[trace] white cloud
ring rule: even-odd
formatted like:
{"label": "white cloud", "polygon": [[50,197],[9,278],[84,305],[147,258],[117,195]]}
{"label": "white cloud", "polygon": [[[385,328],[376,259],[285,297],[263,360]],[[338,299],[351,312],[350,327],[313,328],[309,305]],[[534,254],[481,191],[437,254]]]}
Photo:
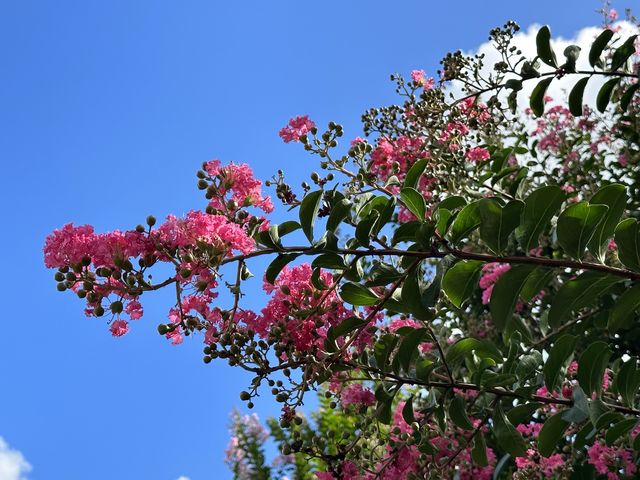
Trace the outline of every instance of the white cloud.
{"label": "white cloud", "polygon": [[176,479],[178,480],[190,480],[189,477],[183,476],[181,476]]}
{"label": "white cloud", "polygon": [[[571,38],[553,37],[552,31],[552,47],[555,52],[559,62],[564,62],[563,52],[566,47],[573,44],[581,47],[581,53],[577,63],[577,70],[591,70],[588,60],[588,55],[591,44],[598,34],[602,31],[601,27],[592,26],[581,29]],[[541,25],[534,24],[516,34],[513,42],[521,51],[526,58],[533,59],[536,55],[536,46],[535,37]],[[573,75],[568,75],[561,79],[554,80],[547,91],[548,95],[559,101],[564,98],[580,77]],[[467,54],[484,54],[485,73],[489,71],[500,58],[490,41],[480,45],[475,51]],[[600,86],[608,79],[602,76],[594,76],[589,80],[584,95],[584,102],[591,105],[595,105],[595,99]],[[614,38],[619,38],[623,41],[632,34],[637,33],[637,29],[631,22],[622,21],[614,24],[621,29]],[[518,96],[520,106],[527,105],[526,100],[537,83],[535,79],[524,82],[523,87]],[[461,92],[459,88],[453,87],[452,91],[457,98]],[[550,67],[543,64],[540,71],[550,71]]]}
{"label": "white cloud", "polygon": [[10,448],[4,439],[0,436],[0,480],[24,480],[28,479],[25,475],[31,471],[32,467],[26,460],[20,451]]}

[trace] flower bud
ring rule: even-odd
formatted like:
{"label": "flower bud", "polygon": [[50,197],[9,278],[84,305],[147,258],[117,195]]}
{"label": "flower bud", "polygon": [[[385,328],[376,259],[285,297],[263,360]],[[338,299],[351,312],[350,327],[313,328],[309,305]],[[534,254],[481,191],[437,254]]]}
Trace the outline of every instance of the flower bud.
{"label": "flower bud", "polygon": [[150,215],[146,218],[146,221],[147,225],[151,227],[155,225],[156,221],[156,219],[154,216]]}
{"label": "flower bud", "polygon": [[242,401],[246,401],[250,399],[251,397],[250,393],[246,391],[242,391],[240,394],[240,398]]}
{"label": "flower bud", "polygon": [[120,301],[115,301],[111,303],[110,308],[112,312],[112,313],[117,314],[122,312],[123,310],[123,303]]}

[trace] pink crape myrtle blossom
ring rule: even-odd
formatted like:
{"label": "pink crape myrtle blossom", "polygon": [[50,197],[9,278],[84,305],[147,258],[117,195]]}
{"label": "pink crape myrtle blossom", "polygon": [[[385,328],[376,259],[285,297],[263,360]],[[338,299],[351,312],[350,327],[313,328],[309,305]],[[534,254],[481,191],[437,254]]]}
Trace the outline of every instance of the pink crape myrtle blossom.
{"label": "pink crape myrtle blossom", "polygon": [[361,405],[370,406],[375,403],[375,395],[369,390],[358,383],[354,383],[344,388],[341,393],[341,403],[345,406],[354,405],[358,406]]}
{"label": "pink crape myrtle blossom", "polygon": [[284,127],[279,131],[279,135],[285,143],[295,142],[299,141],[301,137],[306,136],[310,131],[316,127],[315,123],[306,115],[302,116],[298,116],[289,120],[288,125]]}
{"label": "pink crape myrtle blossom", "polygon": [[412,80],[417,84],[422,86],[426,90],[430,90],[434,88],[435,84],[435,80],[431,77],[426,77],[424,70],[411,70],[411,76]]}
{"label": "pink crape myrtle blossom", "polygon": [[588,462],[595,467],[598,474],[605,475],[608,480],[616,480],[620,478],[619,472],[623,472],[625,476],[632,476],[636,471],[636,466],[633,460],[633,455],[631,451],[620,447],[611,447],[606,445],[600,441],[596,441],[587,451]]}
{"label": "pink crape myrtle blossom", "polygon": [[111,323],[110,330],[114,337],[119,337],[124,335],[128,332],[129,328],[128,323],[124,320],[116,320]]}
{"label": "pink crape myrtle blossom", "polygon": [[476,162],[480,162],[488,160],[490,157],[490,152],[485,148],[479,147],[475,147],[470,149],[466,152],[465,157],[470,160]]}

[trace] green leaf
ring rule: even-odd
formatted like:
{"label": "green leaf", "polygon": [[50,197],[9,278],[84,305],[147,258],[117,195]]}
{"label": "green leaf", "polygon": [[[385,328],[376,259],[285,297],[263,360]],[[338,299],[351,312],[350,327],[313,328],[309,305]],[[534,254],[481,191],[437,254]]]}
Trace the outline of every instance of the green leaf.
{"label": "green leaf", "polygon": [[638,418],[626,418],[617,423],[610,427],[605,435],[605,440],[607,445],[611,446],[621,437],[627,434],[636,426],[638,422]]}
{"label": "green leaf", "polygon": [[400,224],[400,225],[395,231],[392,238],[392,245],[395,245],[401,242],[408,242],[415,241],[417,232],[422,223],[418,221],[411,221],[409,222]]}
{"label": "green leaf", "polygon": [[621,97],[619,103],[622,113],[625,113],[633,97],[640,87],[640,83],[636,83],[629,86],[625,92]]}
{"label": "green leaf", "polygon": [[480,213],[478,208],[479,202],[478,200],[467,205],[457,214],[452,223],[449,230],[449,238],[451,242],[456,243],[468,235],[476,228],[480,225],[481,221]]}
{"label": "green leaf", "polygon": [[433,361],[429,359],[425,358],[421,358],[416,361],[416,377],[421,380],[427,382],[429,381],[431,372],[436,368],[437,364]]}
{"label": "green leaf", "polygon": [[626,290],[616,301],[609,313],[607,328],[611,334],[612,334],[624,327],[629,326],[630,321],[633,317],[634,313],[640,308],[640,284],[636,284],[635,286]]}
{"label": "green leaf", "polygon": [[600,89],[597,95],[596,102],[596,106],[599,112],[604,113],[610,101],[613,91],[614,87],[618,84],[620,78],[614,78],[607,81]]}
{"label": "green leaf", "polygon": [[589,54],[589,62],[592,67],[601,66],[601,55],[607,45],[613,36],[613,31],[609,29],[605,29],[596,39],[592,44]]}
{"label": "green leaf", "polygon": [[372,233],[373,235],[377,235],[380,231],[391,219],[395,210],[396,202],[396,197],[391,197],[384,200],[386,201],[375,208],[379,213],[378,218],[373,228]]}
{"label": "green leaf", "polygon": [[490,308],[492,320],[496,327],[500,332],[506,328],[512,318],[518,297],[530,274],[536,267],[531,264],[521,264],[511,268],[504,273],[500,277],[494,285],[490,300]]}
{"label": "green leaf", "polygon": [[438,205],[438,209],[443,208],[441,209],[446,209],[452,212],[459,208],[464,207],[467,203],[463,197],[459,196],[450,196],[441,201]]}
{"label": "green leaf", "polygon": [[495,253],[500,254],[506,248],[510,234],[516,229],[520,222],[521,214],[524,208],[524,203],[518,200],[511,201],[504,208],[496,199],[484,199],[480,201],[478,206],[481,220],[480,229],[480,235],[482,239]]}
{"label": "green leaf", "polygon": [[486,467],[488,464],[488,460],[486,452],[486,443],[482,431],[478,431],[473,440],[473,447],[471,452],[471,456],[474,464],[480,467]]}
{"label": "green leaf", "polygon": [[556,328],[569,320],[573,312],[592,305],[596,303],[600,296],[607,292],[611,287],[622,280],[622,278],[595,271],[588,271],[583,273],[576,278],[568,281],[562,285],[553,299],[550,307],[548,320],[551,327]]}
{"label": "green leaf", "polygon": [[449,364],[453,364],[474,352],[478,357],[491,359],[498,363],[502,362],[503,358],[501,353],[493,343],[479,339],[468,337],[470,338],[462,338],[452,345],[449,348],[446,354],[446,359]]}
{"label": "green leaf", "polygon": [[575,259],[580,260],[588,243],[590,242],[597,228],[604,220],[609,209],[608,205],[592,205],[585,201],[570,205],[560,213],[557,222],[557,232],[558,242],[564,250],[566,254]]}
{"label": "green leaf", "polygon": [[529,423],[533,415],[543,404],[536,402],[531,402],[529,403],[521,404],[511,409],[507,414],[507,416],[510,422],[515,425]]}
{"label": "green leaf", "polygon": [[589,409],[588,400],[583,390],[579,385],[575,385],[572,392],[573,406],[569,409],[563,412],[562,418],[568,422],[576,423],[580,423],[589,418]]}
{"label": "green leaf", "polygon": [[351,211],[352,202],[348,200],[343,198],[336,203],[333,207],[330,213],[326,226],[327,230],[334,232],[339,226],[349,215]]}
{"label": "green leaf", "polygon": [[596,228],[593,236],[588,245],[589,251],[602,262],[606,253],[608,245],[607,241],[614,233],[616,227],[626,207],[628,198],[625,185],[619,184],[612,184],[602,187],[591,199],[589,204],[597,204],[606,205],[609,207],[604,219]]}
{"label": "green leaf", "polygon": [[494,412],[493,418],[494,428],[494,433],[496,437],[498,445],[505,451],[514,457],[521,457],[526,455],[527,449],[527,445],[522,436],[510,422],[505,415],[499,403]]}
{"label": "green leaf", "polygon": [[635,52],[635,41],[638,35],[632,35],[615,51],[612,57],[611,66],[611,70],[615,71],[624,66],[626,62]]}
{"label": "green leaf", "polygon": [[376,418],[383,424],[388,425],[390,424],[393,416],[392,413],[392,405],[395,392],[389,393],[385,390],[383,385],[379,385],[379,386],[376,390],[375,395],[378,402],[377,407],[375,413]]}
{"label": "green leaf", "polygon": [[530,106],[534,114],[539,117],[544,113],[544,109],[545,103],[544,98],[547,90],[554,77],[550,77],[540,81],[535,87],[530,97]]}
{"label": "green leaf", "polygon": [[555,54],[552,49],[550,41],[551,37],[551,33],[549,27],[545,25],[538,32],[536,36],[536,40],[537,54],[543,62],[552,67],[557,68],[558,66]]}
{"label": "green leaf", "polygon": [[548,418],[545,422],[539,433],[538,440],[538,450],[540,454],[545,457],[549,457],[554,451],[556,447],[562,438],[569,423],[562,418],[562,411]]}
{"label": "green leaf", "polygon": [[444,276],[442,283],[442,288],[450,301],[454,305],[458,308],[461,308],[463,303],[472,295],[476,287],[477,282],[483,262],[474,260],[464,260],[458,262],[448,269]]}
{"label": "green leaf", "polygon": [[614,237],[617,247],[619,260],[628,268],[635,271],[640,271],[640,225],[635,219],[629,218],[619,223],[616,228]]}
{"label": "green leaf", "polygon": [[419,180],[425,169],[427,165],[427,159],[420,159],[415,162],[407,172],[404,182],[403,186],[405,187],[416,188],[418,184]]}
{"label": "green leaf", "polygon": [[320,190],[308,193],[303,199],[299,209],[299,215],[300,223],[302,226],[303,231],[310,242],[313,242],[313,228],[322,201],[323,191]]}
{"label": "green leaf", "polygon": [[427,328],[420,328],[418,329],[414,329],[403,338],[400,344],[397,355],[398,355],[400,364],[405,372],[409,373],[410,368],[413,361],[418,355],[418,347],[424,340],[427,334]]}
{"label": "green leaf", "polygon": [[554,274],[553,270],[544,267],[538,266],[531,272],[522,288],[520,292],[520,298],[526,303],[532,300],[534,296],[538,295],[543,288],[547,285],[550,278]]}
{"label": "green leaf", "polygon": [[335,327],[330,327],[330,331],[332,328],[332,333],[331,338],[334,340],[338,338],[348,334],[362,327],[368,323],[367,321],[358,317],[352,316],[343,320],[340,324]]}
{"label": "green leaf", "polygon": [[403,204],[416,216],[418,220],[423,221],[425,217],[426,209],[426,205],[424,197],[415,189],[410,187],[408,188],[404,188],[401,190],[400,197]]}
{"label": "green leaf", "polygon": [[277,230],[279,237],[283,237],[288,234],[293,232],[301,228],[301,226],[298,222],[294,221],[285,221],[277,226]]}
{"label": "green leaf", "polygon": [[532,377],[536,374],[538,368],[542,363],[542,356],[539,352],[534,350],[531,354],[521,356],[518,362],[516,369],[516,374],[521,384],[526,380]]}
{"label": "green leaf", "polygon": [[566,197],[562,189],[555,185],[549,185],[536,190],[525,199],[525,206],[522,215],[521,224],[517,232],[520,243],[526,252],[538,246],[538,240],[540,235],[555,214],[559,209]]}
{"label": "green leaf", "polygon": [[594,438],[595,438],[596,430],[591,422],[587,422],[577,433],[573,445],[576,450],[580,450],[586,445],[592,443]]}
{"label": "green leaf", "polygon": [[466,413],[466,405],[464,399],[460,396],[454,396],[449,406],[449,416],[455,425],[460,428],[466,430],[472,430],[474,429],[473,425],[470,420]]}
{"label": "green leaf", "polygon": [[367,217],[360,221],[357,225],[355,231],[355,236],[358,241],[361,245],[366,247],[369,246],[373,230],[379,216],[379,212],[376,210],[372,210]]}
{"label": "green leaf", "polygon": [[340,290],[340,295],[343,300],[348,303],[355,306],[368,306],[375,305],[380,299],[369,289],[357,283],[345,283]]}
{"label": "green leaf", "polygon": [[299,256],[301,255],[297,253],[293,254],[281,254],[276,257],[269,265],[266,270],[265,274],[265,278],[267,282],[273,285],[277,277],[284,267],[289,263]]}
{"label": "green leaf", "polygon": [[432,318],[432,314],[422,305],[422,294],[421,283],[422,275],[420,267],[414,267],[407,275],[401,290],[401,301],[405,309],[412,314],[415,318],[424,320]]}
{"label": "green leaf", "polygon": [[623,399],[624,404],[631,407],[635,407],[635,399],[638,392],[638,387],[640,387],[640,371],[637,366],[637,357],[632,357],[622,365],[615,379],[614,385],[617,391]]}
{"label": "green leaf", "polygon": [[585,88],[588,81],[591,77],[585,77],[578,80],[570,92],[568,102],[571,113],[575,116],[581,116],[583,113],[583,97]]}
{"label": "green leaf", "polygon": [[327,253],[318,256],[313,260],[312,264],[312,268],[326,268],[334,270],[344,270],[348,268],[348,266],[345,262],[343,257],[337,254],[333,253]]}
{"label": "green leaf", "polygon": [[404,406],[402,410],[402,414],[403,418],[408,425],[411,425],[414,421],[415,423],[415,418],[413,408],[413,395],[406,400],[406,401]]}
{"label": "green leaf", "polygon": [[436,224],[436,229],[440,235],[444,237],[447,233],[450,222],[453,216],[452,212],[448,210],[443,208],[439,208],[436,212],[437,223]]}
{"label": "green leaf", "polygon": [[587,347],[581,356],[578,365],[577,379],[580,385],[589,398],[594,391],[599,394],[601,389],[604,371],[608,364],[608,361],[612,353],[606,342],[600,341],[596,341]]}
{"label": "green leaf", "polygon": [[568,334],[560,337],[556,340],[552,348],[550,349],[548,358],[543,368],[543,372],[544,378],[548,391],[554,392],[559,382],[560,378],[564,378],[564,373],[574,354],[577,343],[577,337]]}

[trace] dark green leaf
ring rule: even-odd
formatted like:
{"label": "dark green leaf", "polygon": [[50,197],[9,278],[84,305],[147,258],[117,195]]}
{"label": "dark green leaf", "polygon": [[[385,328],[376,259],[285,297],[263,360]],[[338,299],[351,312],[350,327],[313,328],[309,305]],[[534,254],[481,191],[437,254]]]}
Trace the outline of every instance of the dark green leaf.
{"label": "dark green leaf", "polygon": [[460,396],[454,396],[449,406],[449,415],[454,424],[458,427],[465,430],[473,430],[474,427],[466,413],[466,405],[464,399]]}
{"label": "dark green leaf", "polygon": [[536,374],[538,368],[542,363],[542,356],[539,352],[534,350],[530,354],[521,356],[518,362],[516,369],[516,374],[521,384],[526,380],[532,377]]}
{"label": "dark green leaf", "polygon": [[347,318],[334,328],[333,326],[332,335],[332,339],[334,340],[340,337],[348,334],[367,324],[367,323],[364,319],[357,317],[353,316]]}
{"label": "dark green leaf", "polygon": [[427,328],[421,328],[419,329],[414,329],[403,338],[400,344],[397,355],[398,355],[400,364],[405,372],[409,372],[412,362],[418,355],[418,346],[424,341],[427,334]]}
{"label": "dark green leaf", "polygon": [[524,424],[529,423],[533,415],[539,408],[543,406],[540,402],[531,402],[530,403],[522,404],[515,407],[510,410],[507,414],[509,421],[514,425]]}
{"label": "dark green leaf", "polygon": [[490,308],[492,320],[496,327],[500,332],[506,328],[512,318],[519,294],[526,282],[528,277],[536,267],[531,264],[522,264],[513,267],[501,275],[494,285],[490,300]]}
{"label": "dark green leaf", "polygon": [[421,226],[421,222],[417,221],[411,221],[409,222],[400,224],[400,225],[395,231],[393,235],[392,241],[392,245],[402,242],[408,242],[415,241],[418,228]]}
{"label": "dark green leaf", "polygon": [[562,411],[548,418],[545,422],[539,433],[538,440],[538,450],[540,454],[545,457],[549,457],[554,451],[556,447],[564,435],[564,433],[569,423],[562,418]]}
{"label": "dark green leaf", "polygon": [[286,265],[301,255],[296,253],[297,254],[281,254],[276,257],[270,264],[267,268],[265,274],[265,278],[268,283],[273,285],[278,275]]}
{"label": "dark green leaf", "polygon": [[317,268],[321,267],[330,269],[335,270],[344,270],[348,268],[348,266],[345,262],[343,257],[337,254],[333,253],[327,253],[318,256],[313,260],[312,264],[312,268]]}
{"label": "dark green leaf", "polygon": [[577,337],[570,335],[564,335],[556,340],[552,348],[550,349],[548,358],[543,368],[544,379],[549,392],[554,392],[559,382],[560,378],[564,378],[564,372],[573,357],[577,343]]}
{"label": "dark green leaf", "polygon": [[320,190],[308,193],[303,199],[299,209],[299,218],[303,231],[310,242],[313,242],[313,227],[322,201],[323,191]]}
{"label": "dark green leaf", "polygon": [[277,229],[279,237],[282,237],[297,230],[301,228],[301,226],[298,222],[294,221],[285,221],[277,226]]}
{"label": "dark green leaf", "polygon": [[355,231],[355,236],[359,243],[363,246],[369,246],[373,230],[379,216],[379,212],[376,210],[372,210],[367,217],[361,220],[357,225]]}
{"label": "dark green leaf", "polygon": [[551,33],[548,26],[543,26],[538,32],[536,36],[536,40],[537,54],[543,62],[552,67],[557,68],[558,66],[555,54],[552,49],[550,41],[551,37]]}
{"label": "dark green leaf", "polygon": [[518,200],[511,201],[504,208],[496,199],[484,199],[480,201],[478,206],[481,220],[480,229],[480,235],[482,239],[495,253],[500,254],[506,248],[510,234],[516,229],[520,222],[521,214],[524,207],[524,203]]}
{"label": "dark green leaf", "polygon": [[421,358],[416,361],[416,374],[417,378],[425,382],[429,382],[431,372],[434,370],[437,364],[431,360],[426,358]]}
{"label": "dark green leaf", "polygon": [[483,262],[472,260],[464,260],[458,262],[448,269],[444,276],[442,283],[442,288],[452,304],[459,308],[474,292]]}
{"label": "dark green leaf", "polygon": [[486,452],[486,443],[482,431],[480,431],[474,436],[473,443],[473,447],[471,452],[471,456],[474,464],[480,467],[486,467],[488,464],[488,460]]}
{"label": "dark green leaf", "polygon": [[366,306],[375,305],[380,299],[369,289],[357,283],[345,283],[340,290],[340,295],[343,300],[351,305],[360,306]]}
{"label": "dark green leaf", "polygon": [[609,209],[607,205],[592,205],[585,201],[577,203],[571,205],[561,212],[557,221],[557,232],[558,242],[562,247],[567,255],[578,260],[582,258],[585,249],[587,245],[591,240],[597,228],[604,220]]}
{"label": "dark green leaf", "polygon": [[350,200],[345,199],[341,199],[334,205],[330,213],[326,226],[327,230],[331,231],[335,231],[339,226],[349,215],[351,211],[352,204]]}
{"label": "dark green leaf", "polygon": [[595,271],[588,271],[583,273],[576,278],[568,281],[562,285],[553,299],[550,307],[548,321],[552,328],[556,328],[569,320],[572,312],[576,311],[596,303],[600,296],[607,292],[611,287],[622,280],[622,278]]}
{"label": "dark green leaf", "polygon": [[493,343],[486,341],[473,338],[463,338],[450,346],[446,354],[446,359],[448,363],[452,364],[460,360],[473,352],[480,358],[489,358],[498,363],[502,362],[503,358],[501,353]]}
{"label": "dark green leaf", "polygon": [[618,250],[618,259],[628,268],[635,271],[640,271],[640,225],[635,219],[629,218],[619,223],[615,230],[615,240]]}
{"label": "dark green leaf", "polygon": [[414,421],[415,423],[415,418],[413,408],[413,395],[406,400],[406,401],[404,406],[402,410],[402,414],[403,418],[408,425],[411,425]]}
{"label": "dark green leaf", "polygon": [[635,52],[635,41],[638,35],[632,35],[615,51],[612,57],[611,66],[611,70],[615,71],[624,66],[626,62]]}
{"label": "dark green leaf", "polygon": [[426,209],[426,205],[424,197],[419,193],[416,189],[408,187],[401,190],[400,197],[404,205],[416,216],[418,220],[423,221],[425,217]]}
{"label": "dark green leaf", "polygon": [[550,278],[554,273],[552,269],[550,269],[538,266],[531,272],[522,288],[520,292],[520,297],[524,303],[531,301],[534,296],[538,295],[543,288],[547,285]]}
{"label": "dark green leaf", "polygon": [[605,440],[607,445],[611,446],[621,437],[627,434],[635,427],[638,422],[638,418],[627,418],[615,424],[609,428],[605,436]]}
{"label": "dark green leaf", "polygon": [[609,208],[602,222],[597,226],[593,236],[588,245],[588,250],[602,262],[607,249],[608,243],[607,241],[614,233],[616,227],[627,205],[627,197],[626,186],[619,184],[613,184],[602,187],[591,199],[589,204],[596,204],[607,205]]}
{"label": "dark green leaf", "polygon": [[559,209],[566,197],[562,189],[555,185],[549,185],[536,190],[525,199],[525,206],[522,215],[521,224],[517,232],[520,243],[526,252],[538,246],[538,240],[540,235],[555,214]]}
{"label": "dark green leaf", "polygon": [[550,77],[540,81],[535,87],[530,97],[530,106],[534,114],[539,118],[544,112],[545,101],[544,100],[547,90],[554,77]]}
{"label": "dark green leaf", "polygon": [[640,284],[636,284],[635,286],[626,290],[616,301],[610,311],[608,321],[607,328],[611,334],[622,328],[629,324],[629,320],[633,318],[634,313],[640,308]]}
{"label": "dark green leaf", "polygon": [[505,451],[514,457],[521,457],[526,455],[527,449],[527,445],[522,436],[510,422],[505,415],[499,403],[494,412],[493,418],[494,428],[494,433],[496,437],[498,445]]}
{"label": "dark green leaf", "polygon": [[621,97],[620,102],[619,102],[622,113],[625,113],[633,97],[640,87],[640,82],[634,84],[629,86],[625,92]]}
{"label": "dark green leaf", "polygon": [[625,405],[632,407],[634,407],[636,395],[640,386],[640,371],[637,366],[637,357],[632,357],[621,366],[614,383],[616,389],[622,398]]}
{"label": "dark green leaf", "polygon": [[613,91],[614,87],[618,84],[620,78],[614,78],[607,81],[600,89],[597,95],[596,101],[596,105],[599,112],[604,113],[610,101]]}
{"label": "dark green leaf", "polygon": [[583,97],[585,88],[588,81],[590,77],[584,77],[576,82],[569,95],[568,103],[570,108],[571,113],[575,116],[581,116],[583,113]]}
{"label": "dark green leaf", "polygon": [[592,44],[589,54],[589,62],[592,67],[600,66],[601,62],[601,55],[604,50],[606,46],[613,36],[613,31],[610,29],[605,29],[596,39]]}
{"label": "dark green leaf", "polygon": [[419,180],[425,169],[427,165],[427,159],[420,159],[415,162],[407,172],[405,178],[403,186],[405,187],[416,188],[418,184]]}
{"label": "dark green leaf", "polygon": [[443,208],[439,208],[436,212],[437,223],[436,224],[436,229],[440,235],[444,237],[447,233],[449,225],[453,215],[449,210]]}
{"label": "dark green leaf", "polygon": [[577,379],[580,385],[589,398],[593,392],[600,393],[603,379],[603,375],[609,359],[612,353],[606,342],[600,341],[596,341],[588,346],[579,359],[578,366]]}
{"label": "dark green leaf", "polygon": [[448,210],[452,212],[459,208],[464,207],[467,203],[463,197],[459,196],[450,196],[441,201],[438,205],[437,209],[443,208]]}
{"label": "dark green leaf", "polygon": [[449,230],[449,238],[451,242],[456,243],[465,237],[481,224],[481,220],[480,213],[478,208],[479,202],[478,200],[467,205],[457,214],[452,223]]}

